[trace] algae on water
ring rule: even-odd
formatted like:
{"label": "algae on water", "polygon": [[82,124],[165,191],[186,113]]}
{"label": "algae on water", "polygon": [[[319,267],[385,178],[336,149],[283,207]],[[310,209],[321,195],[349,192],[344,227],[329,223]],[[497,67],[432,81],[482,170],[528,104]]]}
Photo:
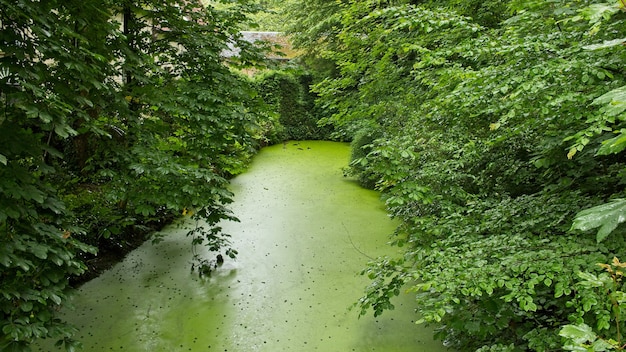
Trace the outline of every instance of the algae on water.
{"label": "algae on water", "polygon": [[[329,142],[291,142],[263,149],[255,159],[249,171],[232,180],[235,202],[231,207],[242,222],[223,224],[224,230],[232,235],[234,246],[239,252],[237,260],[228,260],[207,278],[190,272],[191,256],[189,239],[185,237],[185,230],[175,226],[166,229],[165,241],[156,245],[146,243],[105,274],[81,287],[73,302],[75,310],[66,312],[67,319],[79,327],[78,338],[84,343],[85,351],[268,351],[328,352],[365,351],[443,351],[441,344],[431,340],[431,332],[412,323],[418,319],[413,310],[411,297],[401,297],[395,301],[396,309],[376,318],[371,315],[358,318],[358,309],[349,310],[363,293],[368,279],[357,274],[372,257],[395,253],[387,244],[395,225],[387,216],[377,193],[360,188],[356,182],[342,177],[342,169],[348,162],[349,148],[346,144]],[[48,345],[41,350],[52,350]]]}

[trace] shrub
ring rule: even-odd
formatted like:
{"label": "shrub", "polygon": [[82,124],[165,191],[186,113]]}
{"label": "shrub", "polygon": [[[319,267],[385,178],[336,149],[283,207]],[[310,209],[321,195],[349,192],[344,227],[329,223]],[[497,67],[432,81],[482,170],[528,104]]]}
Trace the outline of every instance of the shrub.
{"label": "shrub", "polygon": [[[279,117],[278,121],[282,127],[281,140],[320,140],[329,139],[331,130],[328,126],[318,126],[319,116],[314,102],[315,96],[310,92],[311,76],[303,71],[291,70],[274,70],[260,74],[255,78],[258,89],[262,98],[266,104],[270,105]],[[278,126],[276,130],[281,130]]]}

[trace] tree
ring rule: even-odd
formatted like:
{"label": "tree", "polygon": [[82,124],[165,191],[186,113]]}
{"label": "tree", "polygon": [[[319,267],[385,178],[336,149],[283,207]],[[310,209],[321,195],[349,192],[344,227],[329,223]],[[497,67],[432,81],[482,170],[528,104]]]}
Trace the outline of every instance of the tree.
{"label": "tree", "polygon": [[590,268],[624,249],[624,238],[598,244],[595,239],[570,231],[571,220],[578,211],[624,193],[619,180],[624,161],[619,155],[593,157],[605,136],[590,136],[586,148],[572,160],[567,157],[570,136],[587,127],[586,119],[596,113],[594,100],[623,85],[621,52],[584,50],[586,46],[620,37],[624,29],[618,23],[605,33],[591,28],[576,16],[587,13],[587,2],[534,1],[530,2],[422,2],[411,4],[373,1],[345,3],[335,14],[336,33],[326,39],[334,45],[322,44],[322,55],[338,68],[315,87],[321,105],[331,113],[326,120],[349,136],[358,136],[369,143],[354,143],[365,151],[353,160],[355,174],[382,191],[391,215],[402,221],[395,234],[395,244],[404,249],[400,258],[380,258],[363,271],[372,281],[360,303],[364,313],[371,309],[375,315],[393,307],[391,298],[406,288],[415,294],[423,321],[435,325],[438,337],[460,350],[547,350],[561,348],[560,327],[571,321],[584,321],[591,325],[600,324],[600,315],[589,314],[589,297],[576,295],[577,272]]}
{"label": "tree", "polygon": [[80,259],[113,241],[124,242],[132,236],[142,236],[144,227],[170,216],[191,213],[208,225],[190,232],[192,244],[206,244],[211,249],[234,257],[236,250],[228,248],[228,238],[216,224],[223,219],[235,219],[227,208],[231,195],[227,188],[227,177],[240,171],[254,150],[258,105],[249,81],[229,68],[219,55],[233,41],[242,49],[240,58],[229,64],[242,67],[260,61],[262,57],[254,46],[239,40],[239,26],[256,7],[245,1],[238,1],[226,9],[206,8],[195,2],[184,1],[112,2],[107,0],[53,1],[0,1],[0,218],[0,311],[0,350],[28,350],[29,343],[39,338],[56,338],[70,351],[79,344],[72,339],[74,329],[58,319],[56,313],[67,297],[70,277],[82,273],[86,268]]}
{"label": "tree", "polygon": [[[0,217],[0,257],[2,284],[0,305],[2,312],[0,344],[3,350],[21,350],[36,338],[57,337],[69,348],[74,345],[71,328],[54,317],[57,309],[65,299],[68,287],[68,275],[80,274],[86,267],[77,258],[77,252],[95,250],[76,240],[76,235],[83,230],[72,225],[70,214],[62,201],[54,182],[54,169],[52,160],[61,157],[54,145],[57,138],[65,139],[77,135],[82,121],[87,122],[97,109],[101,108],[112,90],[103,83],[102,76],[109,72],[106,62],[110,57],[101,41],[86,42],[97,33],[103,35],[112,28],[100,2],[79,3],[73,2],[17,3],[3,1],[0,11],[2,50],[0,60],[3,76],[0,82],[0,97],[3,106],[0,133],[1,156]],[[75,82],[69,79],[78,75],[82,80]],[[89,33],[84,32],[89,22]]]}

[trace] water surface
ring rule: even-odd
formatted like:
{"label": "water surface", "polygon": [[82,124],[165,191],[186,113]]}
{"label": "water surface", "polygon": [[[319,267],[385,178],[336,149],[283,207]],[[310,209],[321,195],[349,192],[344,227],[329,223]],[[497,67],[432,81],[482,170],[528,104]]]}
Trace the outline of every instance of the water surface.
{"label": "water surface", "polygon": [[240,252],[236,261],[229,260],[208,278],[190,272],[190,242],[180,227],[172,226],[166,229],[165,241],[157,245],[146,243],[100,277],[82,286],[73,302],[76,310],[66,312],[67,319],[80,328],[79,339],[83,341],[86,351],[268,351],[324,352],[371,351],[397,352],[412,351],[445,351],[440,343],[432,341],[430,331],[412,323],[419,318],[414,314],[411,296],[396,298],[396,309],[376,318],[372,314],[358,318],[358,309],[349,309],[363,293],[368,279],[357,274],[371,257],[395,253],[386,243],[395,226],[387,216],[377,193],[360,188],[355,182],[342,176],[342,169],[348,162],[349,148],[346,144],[327,142],[291,142],[287,144],[265,148],[256,157],[248,172],[235,178],[232,183],[235,199],[232,209],[242,222],[224,224],[224,230],[233,236],[234,247]]}

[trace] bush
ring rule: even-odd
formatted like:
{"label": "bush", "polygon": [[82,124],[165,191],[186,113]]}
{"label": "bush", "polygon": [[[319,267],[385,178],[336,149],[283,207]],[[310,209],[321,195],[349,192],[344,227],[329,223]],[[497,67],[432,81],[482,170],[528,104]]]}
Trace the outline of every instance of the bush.
{"label": "bush", "polygon": [[381,134],[374,129],[367,129],[365,128],[358,131],[355,135],[351,143],[350,165],[346,172],[346,176],[356,176],[360,184],[365,188],[374,189],[378,180],[376,172],[370,168],[367,167],[367,157],[374,147],[374,142]]}
{"label": "bush", "polygon": [[[407,287],[415,295],[423,321],[435,325],[436,336],[458,350],[557,350],[561,348],[560,328],[572,319],[592,325],[597,323],[590,308],[594,295],[577,292],[577,273],[626,250],[625,237],[616,236],[600,244],[585,232],[597,226],[623,232],[623,200],[584,214],[585,223],[573,232],[572,221],[578,212],[613,198],[624,198],[624,155],[611,153],[624,150],[623,123],[624,50],[587,50],[589,45],[626,36],[623,20],[602,31],[580,20],[591,12],[597,23],[613,12],[623,19],[623,11],[614,5],[591,6],[556,1],[462,2],[396,2],[362,1],[340,7],[333,18],[336,36],[316,38],[327,43],[323,56],[336,62],[337,74],[320,81],[313,89],[320,95],[319,104],[333,113],[324,119],[343,131],[356,131],[355,126],[376,126],[354,134],[352,170],[361,180],[381,190],[391,215],[401,221],[393,242],[404,251],[398,258],[380,258],[363,271],[372,281],[360,303],[364,313],[372,311],[377,315],[393,307],[391,298]],[[602,131],[615,131],[613,138],[598,134]],[[606,311],[606,302],[597,306]]]}
{"label": "bush", "polygon": [[[217,223],[235,219],[226,206],[232,201],[227,178],[242,171],[257,148],[264,112],[249,81],[234,73],[230,65],[241,68],[264,59],[262,53],[241,38],[239,25],[247,21],[247,14],[256,8],[244,0],[220,11],[210,6],[199,12],[197,3],[179,0],[129,1],[116,5],[103,0],[25,1],[0,1],[0,162],[0,350],[27,351],[31,342],[39,338],[55,338],[70,351],[79,345],[72,338],[74,329],[56,317],[71,288],[69,278],[82,274],[86,268],[83,260],[96,252],[94,245],[116,249],[143,236],[144,226],[169,220],[173,214],[191,214],[207,225],[189,232],[191,245],[206,245],[212,251],[221,251],[228,256],[236,255]],[[233,42],[240,49],[240,58],[232,58],[227,64],[221,55]],[[201,265],[206,259],[196,258]]]}
{"label": "bush", "polygon": [[280,141],[293,140],[325,140],[330,138],[331,128],[327,126],[318,126],[319,118],[315,103],[315,96],[309,91],[312,80],[311,75],[301,71],[289,70],[275,70],[262,73],[255,78],[257,88],[262,98],[266,104],[270,105],[279,118],[280,127],[276,125],[275,130],[281,131]]}

